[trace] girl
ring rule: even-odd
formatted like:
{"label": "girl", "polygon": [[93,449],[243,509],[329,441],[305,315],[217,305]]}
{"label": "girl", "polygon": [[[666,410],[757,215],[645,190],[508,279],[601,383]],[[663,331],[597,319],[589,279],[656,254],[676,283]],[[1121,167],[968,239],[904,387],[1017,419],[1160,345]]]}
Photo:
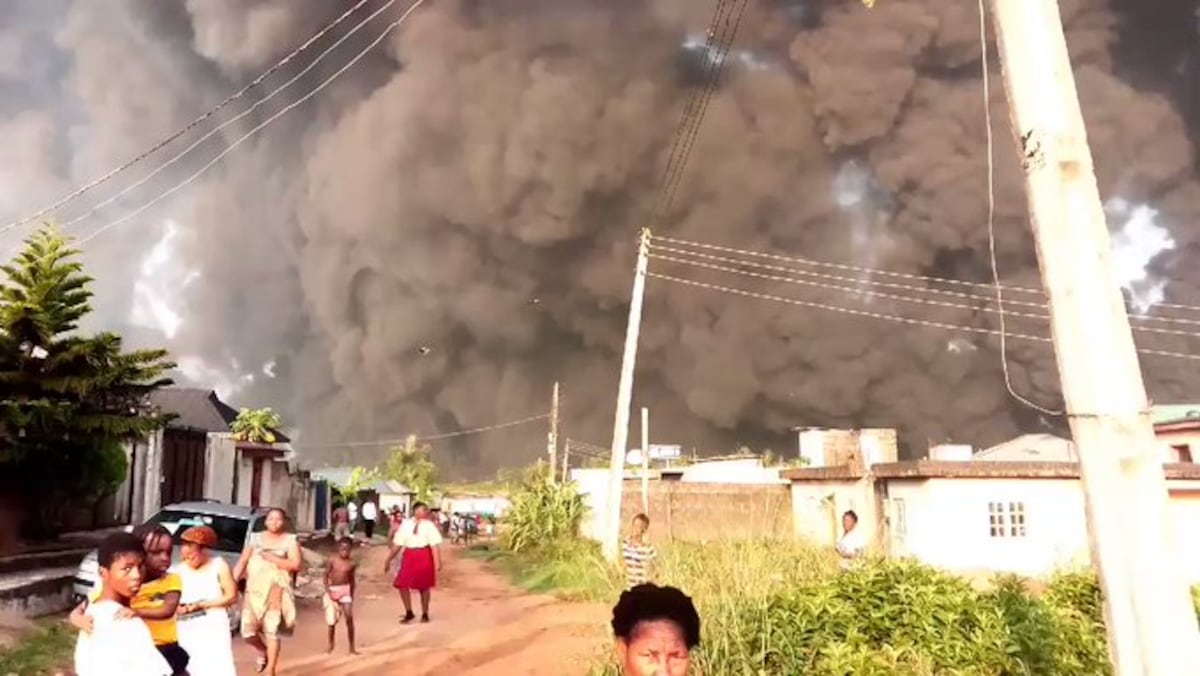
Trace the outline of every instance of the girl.
{"label": "girl", "polygon": [[188,671],[193,676],[236,676],[227,610],[237,599],[237,587],[228,564],[222,558],[212,556],[210,550],[218,543],[217,533],[209,526],[197,526],[184,531],[181,537],[181,561],[174,569],[184,583],[178,620],[179,643],[192,656]]}
{"label": "girl", "polygon": [[275,676],[280,652],[279,631],[293,628],[296,615],[293,593],[292,575],[300,570],[302,560],[296,535],[285,532],[286,514],[282,509],[272,508],[265,517],[265,531],[252,534],[232,575],[236,581],[245,575],[246,583],[241,622],[241,634],[259,654],[256,664],[258,673],[266,672],[271,676]]}
{"label": "girl", "polygon": [[399,555],[401,560],[400,569],[393,584],[398,590],[405,609],[405,615],[401,622],[405,624],[411,623],[415,618],[412,608],[411,593],[414,589],[419,593],[422,612],[421,621],[428,624],[431,590],[436,584],[437,573],[441,568],[440,546],[442,542],[441,532],[428,516],[428,507],[419,501],[413,507],[413,517],[405,520],[395,534],[384,567],[384,574],[388,574],[392,561]]}

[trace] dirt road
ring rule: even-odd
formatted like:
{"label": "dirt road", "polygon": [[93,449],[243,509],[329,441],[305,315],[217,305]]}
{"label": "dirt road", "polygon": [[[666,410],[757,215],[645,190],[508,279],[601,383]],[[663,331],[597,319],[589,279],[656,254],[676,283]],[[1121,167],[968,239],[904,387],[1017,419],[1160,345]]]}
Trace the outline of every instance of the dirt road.
{"label": "dirt road", "polygon": [[[440,588],[434,592],[431,624],[399,625],[402,609],[398,597],[380,570],[386,553],[382,547],[373,547],[360,555],[360,575],[355,612],[360,656],[346,655],[344,628],[339,627],[338,647],[332,655],[325,655],[326,631],[318,605],[302,606],[295,635],[284,642],[281,673],[290,676],[365,676],[369,674],[392,673],[433,676],[533,675],[566,676],[587,674],[587,666],[606,643],[608,608],[596,605],[568,603],[520,591],[479,562],[461,556],[457,548],[447,545]],[[254,674],[252,653],[244,646],[238,646],[238,673]]]}

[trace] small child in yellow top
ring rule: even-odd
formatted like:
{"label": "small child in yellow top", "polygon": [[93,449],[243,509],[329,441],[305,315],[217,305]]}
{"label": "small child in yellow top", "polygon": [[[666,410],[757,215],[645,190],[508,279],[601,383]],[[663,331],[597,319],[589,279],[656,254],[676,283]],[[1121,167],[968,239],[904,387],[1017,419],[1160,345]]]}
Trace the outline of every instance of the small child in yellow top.
{"label": "small child in yellow top", "polygon": [[[179,647],[176,616],[182,589],[182,581],[178,575],[168,572],[172,560],[173,542],[171,533],[161,524],[139,526],[133,533],[143,540],[146,555],[144,562],[144,577],[139,590],[130,603],[131,612],[145,622],[159,651],[170,665],[175,676],[185,676],[190,658],[186,651]],[[71,613],[70,623],[83,631],[90,632],[92,628],[91,618],[85,615],[87,604],[99,598],[101,589],[97,589]]]}

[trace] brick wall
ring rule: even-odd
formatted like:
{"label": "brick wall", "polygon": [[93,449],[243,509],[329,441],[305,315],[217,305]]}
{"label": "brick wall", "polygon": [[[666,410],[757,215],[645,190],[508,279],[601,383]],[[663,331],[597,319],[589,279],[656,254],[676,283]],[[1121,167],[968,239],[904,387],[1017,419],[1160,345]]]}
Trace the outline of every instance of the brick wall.
{"label": "brick wall", "polygon": [[[649,481],[649,483],[649,513],[652,538],[659,540],[676,539],[695,541],[733,538],[793,537],[790,485],[752,485]],[[623,534],[634,515],[642,511],[641,481],[626,481],[623,492],[622,512]]]}

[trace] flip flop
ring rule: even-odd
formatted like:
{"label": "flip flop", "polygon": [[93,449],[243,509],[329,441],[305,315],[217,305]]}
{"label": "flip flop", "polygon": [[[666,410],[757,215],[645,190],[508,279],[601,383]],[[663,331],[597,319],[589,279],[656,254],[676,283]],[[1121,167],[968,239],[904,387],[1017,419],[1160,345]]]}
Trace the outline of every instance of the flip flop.
{"label": "flip flop", "polygon": [[267,666],[268,662],[267,657],[258,657],[255,662],[256,668],[256,673],[260,673],[264,672]]}

